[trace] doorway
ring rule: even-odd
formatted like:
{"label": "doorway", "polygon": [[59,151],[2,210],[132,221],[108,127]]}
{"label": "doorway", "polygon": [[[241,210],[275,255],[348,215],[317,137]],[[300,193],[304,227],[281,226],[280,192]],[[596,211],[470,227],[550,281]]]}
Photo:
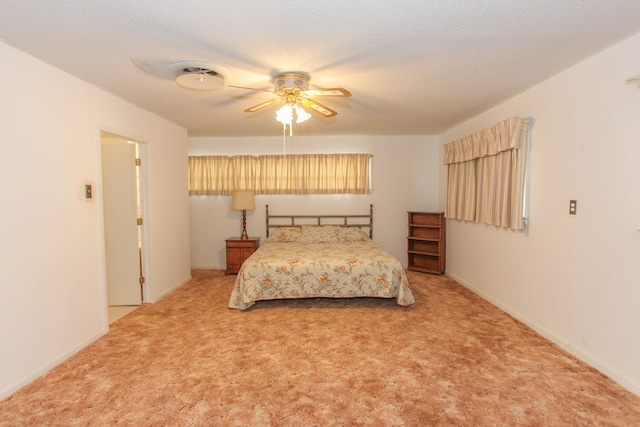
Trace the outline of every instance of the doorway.
{"label": "doorway", "polygon": [[101,133],[102,191],[107,299],[111,319],[114,313],[128,312],[127,307],[135,308],[145,301],[144,256],[143,182],[142,163],[141,159],[144,145],[124,138],[105,133]]}

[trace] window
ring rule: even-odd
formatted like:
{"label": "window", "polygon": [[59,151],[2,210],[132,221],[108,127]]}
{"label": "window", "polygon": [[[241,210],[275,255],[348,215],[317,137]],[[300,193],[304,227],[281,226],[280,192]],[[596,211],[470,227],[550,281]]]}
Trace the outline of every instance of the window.
{"label": "window", "polygon": [[254,190],[255,194],[370,194],[370,164],[371,154],[311,154],[307,155],[274,155],[252,156],[189,156],[189,195],[230,195],[234,189],[245,189]]}
{"label": "window", "polygon": [[445,213],[446,218],[473,222],[519,230],[524,228],[525,222],[523,211],[525,204],[525,185],[528,144],[528,121],[519,117],[514,117],[509,119],[460,140],[449,142],[444,146],[445,156],[444,163],[448,165],[447,199]]}

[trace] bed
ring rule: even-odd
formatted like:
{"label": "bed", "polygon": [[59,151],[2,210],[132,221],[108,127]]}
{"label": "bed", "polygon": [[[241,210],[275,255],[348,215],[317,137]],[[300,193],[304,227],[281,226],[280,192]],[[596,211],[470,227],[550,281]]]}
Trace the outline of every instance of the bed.
{"label": "bed", "polygon": [[399,260],[373,241],[373,205],[366,215],[270,215],[268,204],[266,210],[266,239],[262,246],[245,261],[238,272],[228,305],[229,308],[244,310],[261,300],[301,298],[349,298],[364,297],[395,298],[399,305],[408,306],[415,303],[406,274]]}

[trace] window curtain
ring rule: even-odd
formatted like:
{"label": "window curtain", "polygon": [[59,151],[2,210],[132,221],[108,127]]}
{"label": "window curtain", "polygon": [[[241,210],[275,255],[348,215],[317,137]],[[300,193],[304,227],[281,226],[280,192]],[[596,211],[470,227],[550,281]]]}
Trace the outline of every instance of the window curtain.
{"label": "window curtain", "polygon": [[255,190],[257,181],[258,163],[258,159],[254,156],[245,155],[243,156],[234,156],[230,158],[230,169],[227,171],[230,176],[226,176],[225,182],[232,184],[227,193],[225,194],[230,194],[234,190]]}
{"label": "window curtain", "polygon": [[291,156],[268,155],[270,156],[260,156],[259,160],[260,176],[256,190],[256,194],[297,194],[291,193],[292,189],[301,188],[304,174],[304,170],[298,170],[297,166],[302,162],[290,161]]}
{"label": "window curtain", "polygon": [[235,189],[252,189],[257,194],[370,194],[370,154],[312,154],[308,155],[276,155],[252,156],[189,156],[189,195],[229,195]]}
{"label": "window curtain", "polygon": [[215,194],[224,195],[230,195],[233,187],[233,177],[231,165],[231,158],[224,156],[189,156],[188,161],[188,186],[190,195],[211,195]]}
{"label": "window curtain", "polygon": [[524,229],[523,211],[525,172],[527,149],[527,121],[519,117],[513,117],[491,127],[459,140],[447,143],[444,147],[444,162],[448,167],[447,197],[445,209],[445,217],[452,219],[474,222],[517,230]]}

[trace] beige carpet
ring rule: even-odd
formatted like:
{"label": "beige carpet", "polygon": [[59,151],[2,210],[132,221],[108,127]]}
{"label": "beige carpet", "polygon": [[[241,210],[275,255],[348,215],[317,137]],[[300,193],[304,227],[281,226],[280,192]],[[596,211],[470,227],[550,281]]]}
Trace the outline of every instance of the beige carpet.
{"label": "beige carpet", "polygon": [[339,300],[308,300],[261,302],[245,313],[225,308],[235,276],[224,276],[220,271],[194,271],[192,281],[154,305],[146,305],[112,324],[110,333],[0,404],[0,426],[80,425],[85,426],[131,425],[140,426],[337,426],[360,425],[391,426],[456,425],[622,426],[640,425],[640,399],[591,368],[573,358],[521,324],[446,277],[408,273],[417,304],[408,308],[397,306],[393,300],[367,299]]}

